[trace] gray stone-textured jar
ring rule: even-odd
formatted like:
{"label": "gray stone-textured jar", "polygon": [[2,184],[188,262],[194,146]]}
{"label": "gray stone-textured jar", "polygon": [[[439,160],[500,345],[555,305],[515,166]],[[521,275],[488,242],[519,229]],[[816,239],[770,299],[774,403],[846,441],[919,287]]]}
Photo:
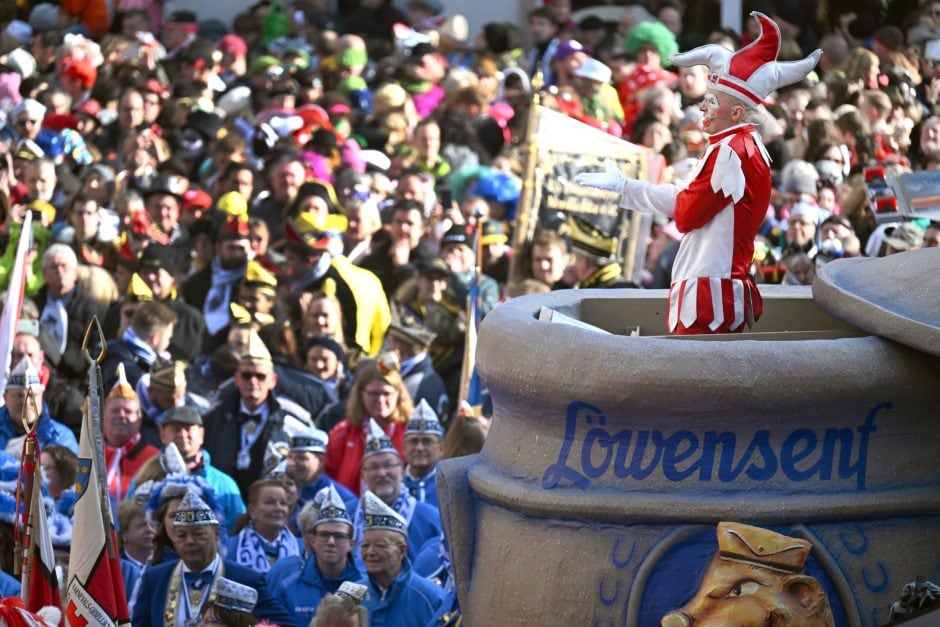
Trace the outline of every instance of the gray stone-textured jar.
{"label": "gray stone-textured jar", "polygon": [[[882,625],[902,586],[919,575],[936,581],[940,575],[940,358],[839,321],[819,308],[808,288],[765,289],[764,317],[752,332],[729,339],[662,338],[665,291],[567,291],[515,299],[496,308],[481,325],[477,364],[493,397],[495,417],[482,454],[442,462],[439,497],[466,625],[658,625],[662,616],[691,598],[715,549],[715,525],[722,521],[745,522],[809,540],[814,546],[805,571],[819,580],[829,594],[837,625]],[[542,306],[608,330],[609,334],[536,319]],[[639,326],[640,337],[626,335]]]}

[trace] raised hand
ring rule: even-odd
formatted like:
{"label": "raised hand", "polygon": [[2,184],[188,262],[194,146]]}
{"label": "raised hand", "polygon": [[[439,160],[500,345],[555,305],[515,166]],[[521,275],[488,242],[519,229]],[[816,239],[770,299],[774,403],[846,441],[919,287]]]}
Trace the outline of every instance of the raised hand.
{"label": "raised hand", "polygon": [[627,179],[622,173],[616,163],[610,159],[605,159],[605,172],[584,172],[575,176],[574,182],[580,185],[621,193],[623,190]]}

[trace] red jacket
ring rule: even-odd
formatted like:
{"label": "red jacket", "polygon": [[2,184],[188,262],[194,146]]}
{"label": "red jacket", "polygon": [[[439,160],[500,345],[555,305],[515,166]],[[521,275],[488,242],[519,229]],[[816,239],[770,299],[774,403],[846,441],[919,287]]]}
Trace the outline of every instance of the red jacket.
{"label": "red jacket", "polygon": [[[325,472],[329,477],[346,487],[356,495],[360,495],[362,460],[365,448],[367,420],[358,426],[353,425],[345,418],[330,431],[325,461]],[[389,436],[400,456],[404,457],[403,447],[404,441],[405,424],[379,420],[378,422]]]}
{"label": "red jacket", "polygon": [[[119,501],[124,500],[129,486],[139,470],[144,464],[160,452],[157,448],[141,439],[139,434],[125,445],[119,448],[105,445],[105,464],[108,475],[109,490],[112,497]],[[121,455],[116,472],[112,472],[112,467],[119,450]]]}

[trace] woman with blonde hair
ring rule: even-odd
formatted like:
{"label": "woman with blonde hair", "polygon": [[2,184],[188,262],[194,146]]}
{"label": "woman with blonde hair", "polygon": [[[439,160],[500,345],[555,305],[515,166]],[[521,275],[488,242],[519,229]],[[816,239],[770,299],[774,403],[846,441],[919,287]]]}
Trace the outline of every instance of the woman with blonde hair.
{"label": "woman with blonde hair", "polygon": [[347,402],[346,418],[339,422],[330,432],[325,461],[326,474],[358,495],[360,491],[361,467],[368,427],[368,418],[373,418],[385,431],[403,458],[405,425],[413,410],[413,402],[402,380],[397,353],[383,353],[376,358],[361,362]]}
{"label": "woman with blonde hair", "polygon": [[299,538],[292,534],[289,527],[289,520],[291,511],[287,488],[279,481],[267,479],[258,479],[249,488],[248,511],[238,520],[231,536],[225,540],[228,551],[228,559],[261,573],[267,572],[276,561],[290,557],[300,557],[303,553],[303,546]]}
{"label": "woman with blonde hair", "polygon": [[878,78],[880,71],[880,62],[878,56],[874,53],[864,48],[857,48],[850,52],[845,62],[843,67],[846,79],[850,83],[861,83],[861,89],[879,89]]}

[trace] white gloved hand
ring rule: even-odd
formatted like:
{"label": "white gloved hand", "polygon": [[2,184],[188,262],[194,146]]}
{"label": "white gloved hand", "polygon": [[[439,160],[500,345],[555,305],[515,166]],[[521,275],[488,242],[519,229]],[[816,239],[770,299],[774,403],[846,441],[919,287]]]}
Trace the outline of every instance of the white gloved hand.
{"label": "white gloved hand", "polygon": [[597,188],[618,193],[622,193],[627,181],[626,177],[622,173],[616,163],[610,159],[605,159],[604,163],[605,167],[605,172],[586,172],[577,174],[574,179],[574,182],[580,185]]}

